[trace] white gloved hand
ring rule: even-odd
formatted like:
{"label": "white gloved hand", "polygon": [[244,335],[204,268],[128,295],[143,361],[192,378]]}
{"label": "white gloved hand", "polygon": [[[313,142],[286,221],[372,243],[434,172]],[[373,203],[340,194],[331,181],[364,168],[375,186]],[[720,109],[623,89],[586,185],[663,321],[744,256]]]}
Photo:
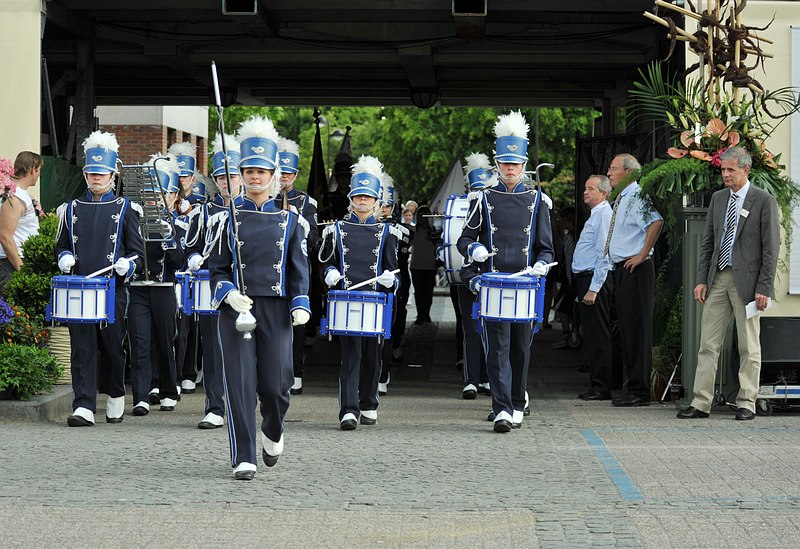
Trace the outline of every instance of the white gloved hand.
{"label": "white gloved hand", "polygon": [[477,262],[481,263],[487,260],[489,256],[489,253],[486,247],[481,245],[475,247],[471,254],[472,259]]}
{"label": "white gloved hand", "polygon": [[58,264],[59,269],[64,273],[69,273],[74,266],[76,262],[74,256],[71,254],[65,254],[59,259]]}
{"label": "white gloved hand", "polygon": [[245,313],[250,311],[253,302],[252,299],[242,294],[238,290],[233,290],[227,294],[224,300],[227,303],[238,313]]}
{"label": "white gloved hand", "polygon": [[377,277],[377,282],[387,288],[390,288],[394,286],[395,279],[394,274],[387,270],[385,270],[382,274]]}
{"label": "white gloved hand", "polygon": [[125,257],[121,257],[114,263],[113,267],[114,271],[120,276],[126,276],[130,269],[131,261]]}
{"label": "white gloved hand", "polygon": [[292,318],[292,325],[297,326],[306,324],[310,320],[310,316],[309,312],[303,309],[296,309],[291,312]]}
{"label": "white gloved hand", "polygon": [[545,266],[546,265],[540,262],[536,262],[533,266],[530,271],[532,275],[537,277],[546,276],[549,270],[549,268]]}
{"label": "white gloved hand", "polygon": [[191,272],[198,270],[202,265],[204,261],[203,256],[199,254],[195,254],[188,259],[187,265],[187,269]]}
{"label": "white gloved hand", "polygon": [[328,287],[333,287],[339,283],[344,277],[337,269],[331,269],[327,274],[324,281]]}

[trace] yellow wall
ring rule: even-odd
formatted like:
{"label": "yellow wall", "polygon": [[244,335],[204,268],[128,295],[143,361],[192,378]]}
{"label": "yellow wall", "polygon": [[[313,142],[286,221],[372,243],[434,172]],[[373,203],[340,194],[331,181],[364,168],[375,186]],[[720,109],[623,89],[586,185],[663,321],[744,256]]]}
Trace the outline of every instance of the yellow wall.
{"label": "yellow wall", "polygon": [[[3,0],[0,12],[0,71],[3,79],[0,88],[0,118],[2,125],[0,132],[0,156],[13,160],[21,150],[40,151],[40,101],[41,25],[40,0]],[[32,194],[37,195],[39,191],[34,188]]]}

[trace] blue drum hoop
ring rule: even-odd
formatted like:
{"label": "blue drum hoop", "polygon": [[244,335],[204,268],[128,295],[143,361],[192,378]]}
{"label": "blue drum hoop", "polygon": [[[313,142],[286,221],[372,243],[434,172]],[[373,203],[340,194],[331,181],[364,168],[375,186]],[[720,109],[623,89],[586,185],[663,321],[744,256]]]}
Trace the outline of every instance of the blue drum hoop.
{"label": "blue drum hoop", "polygon": [[[77,275],[55,275],[51,281],[51,302],[46,305],[45,314],[45,321],[80,324],[113,324],[115,320],[115,277],[107,277],[101,276],[89,278]],[[58,302],[57,297],[57,290],[67,290],[67,301],[73,291],[80,292],[86,290],[105,290],[105,317],[83,318],[60,317],[54,314],[57,309]],[[81,311],[83,308],[83,300],[81,300]]]}
{"label": "blue drum hoop", "polygon": [[[209,285],[209,293],[211,285],[209,269],[201,269],[193,272],[190,284],[191,289],[190,293],[189,306],[188,311],[196,316],[200,315],[211,316],[218,316],[219,312],[218,310],[213,308],[207,309],[198,309],[196,305],[197,301],[196,289],[199,281],[208,281]],[[209,298],[214,298],[211,294]]]}
{"label": "blue drum hoop", "polygon": [[[345,336],[379,337],[390,339],[391,333],[393,298],[393,293],[388,293],[372,291],[344,290],[328,290],[327,316],[320,319],[320,333],[323,335],[327,334]],[[331,327],[329,323],[329,316],[335,326],[337,322],[335,303],[341,302],[352,303],[361,303],[361,318],[363,318],[364,305],[370,303],[383,305],[383,312],[382,316],[383,326],[382,331],[377,328],[378,315],[376,315],[375,324],[372,331],[354,330],[345,330]],[[347,310],[345,324],[349,325],[350,306]]]}
{"label": "blue drum hoop", "polygon": [[[464,261],[462,256],[461,265],[455,265],[452,260],[451,252],[457,254],[461,255],[456,248],[457,242],[449,242],[451,224],[453,219],[462,219],[460,216],[456,216],[451,213],[459,199],[466,199],[465,195],[454,194],[449,196],[446,203],[443,227],[443,239],[444,251],[443,255],[444,259],[445,275],[450,284],[459,284],[463,283],[460,276],[460,271]],[[466,220],[468,210],[463,218]]]}

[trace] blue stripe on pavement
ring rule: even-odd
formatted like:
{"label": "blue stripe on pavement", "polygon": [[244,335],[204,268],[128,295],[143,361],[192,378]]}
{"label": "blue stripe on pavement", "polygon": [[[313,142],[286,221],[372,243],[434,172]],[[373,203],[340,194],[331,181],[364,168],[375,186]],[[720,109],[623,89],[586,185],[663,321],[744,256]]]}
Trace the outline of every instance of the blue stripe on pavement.
{"label": "blue stripe on pavement", "polygon": [[622,497],[627,500],[644,500],[644,498],[637,488],[635,484],[625,471],[622,465],[612,454],[603,440],[594,430],[588,429],[581,429],[582,434],[597,458],[603,465]]}

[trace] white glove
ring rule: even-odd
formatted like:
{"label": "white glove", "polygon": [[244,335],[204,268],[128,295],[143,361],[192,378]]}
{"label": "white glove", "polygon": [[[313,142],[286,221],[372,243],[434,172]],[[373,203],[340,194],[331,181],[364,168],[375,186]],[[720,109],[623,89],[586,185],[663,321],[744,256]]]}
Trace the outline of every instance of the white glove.
{"label": "white glove", "polygon": [[489,256],[489,253],[486,247],[481,245],[475,247],[471,254],[472,259],[477,262],[481,263],[487,260]]}
{"label": "white glove", "polygon": [[64,273],[68,274],[76,262],[74,256],[71,254],[65,254],[59,259],[58,264],[59,269]]}
{"label": "white glove", "polygon": [[291,312],[292,318],[292,325],[297,326],[306,324],[310,320],[310,316],[309,312],[303,309],[296,309]]}
{"label": "white glove", "polygon": [[325,277],[325,282],[328,287],[333,287],[339,283],[344,277],[337,269],[331,269]]}
{"label": "white glove", "polygon": [[385,270],[382,274],[377,277],[377,282],[387,288],[390,288],[394,286],[395,278],[393,273],[387,270]]}
{"label": "white glove", "polygon": [[193,272],[199,269],[202,265],[204,261],[203,256],[199,254],[195,254],[189,258],[187,263],[187,267],[189,271]]}
{"label": "white glove", "polygon": [[129,273],[131,263],[130,260],[124,257],[120,257],[114,264],[113,267],[114,271],[120,276],[125,276]]}
{"label": "white glove", "polygon": [[252,299],[242,294],[238,290],[233,290],[227,294],[224,300],[226,302],[238,313],[245,313],[250,311],[253,302]]}
{"label": "white glove", "polygon": [[549,268],[545,266],[546,265],[540,262],[536,262],[532,267],[530,271],[532,275],[537,277],[546,276],[549,270]]}

